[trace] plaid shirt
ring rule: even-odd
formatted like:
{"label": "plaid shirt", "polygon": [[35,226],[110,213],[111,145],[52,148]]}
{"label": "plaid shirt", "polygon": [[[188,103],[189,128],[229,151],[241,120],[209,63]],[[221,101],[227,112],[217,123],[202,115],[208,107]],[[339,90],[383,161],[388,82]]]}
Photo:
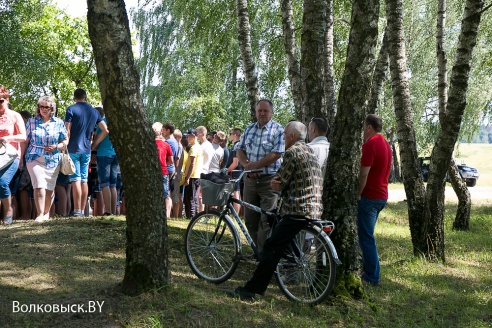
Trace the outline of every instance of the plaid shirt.
{"label": "plaid shirt", "polygon": [[[256,162],[263,158],[270,153],[283,153],[285,150],[285,142],[283,136],[284,128],[279,124],[272,120],[271,120],[260,129],[257,122],[250,125],[246,128],[236,148],[244,151],[249,161]],[[264,168],[264,174],[275,174],[283,161],[280,157],[277,161]]]}
{"label": "plaid shirt", "polygon": [[32,161],[39,156],[44,156],[46,161],[46,168],[52,168],[58,165],[60,158],[60,154],[58,149],[49,154],[45,152],[44,147],[56,144],[68,138],[68,134],[63,121],[60,118],[52,117],[46,126],[41,117],[35,117],[28,120],[26,127],[26,133],[27,139],[26,141],[29,145],[26,154],[26,161]]}
{"label": "plaid shirt", "polygon": [[283,193],[283,202],[280,211],[281,216],[289,214],[303,216],[312,219],[320,219],[322,212],[322,194],[323,180],[318,160],[313,151],[304,141],[298,141],[287,150],[284,155],[283,161],[277,173],[280,178],[280,183]]}

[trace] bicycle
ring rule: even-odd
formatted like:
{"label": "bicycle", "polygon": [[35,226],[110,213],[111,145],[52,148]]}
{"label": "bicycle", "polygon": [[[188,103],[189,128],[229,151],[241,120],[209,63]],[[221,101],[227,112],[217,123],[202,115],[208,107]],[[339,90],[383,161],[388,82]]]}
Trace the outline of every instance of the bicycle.
{"label": "bicycle", "polygon": [[[257,248],[247,230],[233,206],[236,203],[268,216],[274,220],[281,220],[280,215],[273,211],[269,211],[232,197],[235,186],[240,181],[244,174],[262,172],[261,170],[245,171],[236,179],[224,184],[216,184],[207,180],[201,180],[202,190],[202,196],[205,204],[215,206],[224,206],[224,210],[210,210],[199,213],[192,218],[187,228],[185,236],[185,250],[186,258],[191,269],[198,277],[215,284],[223,283],[231,277],[237,268],[240,261],[248,258],[242,254],[242,246],[238,226],[258,259],[260,255]],[[329,237],[335,226],[332,221],[306,220],[306,225],[296,236],[287,248],[275,271],[276,280],[281,291],[288,299],[307,304],[318,304],[324,301],[333,289],[336,278],[336,265],[340,264],[335,247]],[[229,214],[233,216],[233,221]]]}

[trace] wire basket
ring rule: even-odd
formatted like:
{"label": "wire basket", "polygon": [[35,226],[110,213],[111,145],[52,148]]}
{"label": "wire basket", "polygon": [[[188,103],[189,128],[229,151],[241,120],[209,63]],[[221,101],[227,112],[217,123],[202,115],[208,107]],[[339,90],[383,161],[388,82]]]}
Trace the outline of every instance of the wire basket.
{"label": "wire basket", "polygon": [[202,190],[202,202],[207,205],[216,206],[222,206],[226,204],[228,200],[230,195],[234,192],[234,184],[232,183],[217,184],[209,180],[200,179],[200,183]]}

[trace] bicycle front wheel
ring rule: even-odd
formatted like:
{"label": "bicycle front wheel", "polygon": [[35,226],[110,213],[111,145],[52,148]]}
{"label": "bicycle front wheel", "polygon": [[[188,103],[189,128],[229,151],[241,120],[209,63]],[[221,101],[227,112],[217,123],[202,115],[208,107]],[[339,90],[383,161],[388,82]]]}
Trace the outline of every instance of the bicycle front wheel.
{"label": "bicycle front wheel", "polygon": [[308,227],[304,227],[296,236],[290,244],[281,259],[277,267],[276,278],[279,286],[282,292],[288,299],[307,304],[318,304],[324,301],[333,289],[336,278],[336,265],[333,256],[325,239],[314,228]]}
{"label": "bicycle front wheel", "polygon": [[220,212],[212,210],[207,212],[201,212],[191,219],[186,232],[185,239],[185,250],[186,258],[191,269],[197,276],[210,282],[218,284],[223,282],[231,277],[238,265],[237,257],[239,250],[239,241],[236,233],[236,229],[230,221],[224,218],[220,218]]}

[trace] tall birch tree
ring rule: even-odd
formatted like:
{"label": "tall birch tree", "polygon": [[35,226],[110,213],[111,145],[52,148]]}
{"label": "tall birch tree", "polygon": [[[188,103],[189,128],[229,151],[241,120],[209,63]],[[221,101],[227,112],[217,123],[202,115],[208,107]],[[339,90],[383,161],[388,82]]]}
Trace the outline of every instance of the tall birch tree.
{"label": "tall birch tree", "polygon": [[169,283],[167,232],[163,191],[161,178],[161,173],[157,158],[157,152],[151,125],[146,116],[140,94],[140,84],[133,57],[128,18],[123,0],[88,0],[88,19],[89,33],[94,52],[102,99],[107,117],[111,138],[121,165],[122,177],[125,182],[125,197],[127,209],[126,224],[127,222],[126,234],[127,239],[125,275],[122,284],[123,291],[127,294],[134,295],[153,289],[159,289]]}
{"label": "tall birch tree", "polygon": [[327,166],[327,174],[325,178],[323,199],[324,209],[323,217],[332,219],[337,227],[333,234],[333,240],[343,264],[337,270],[338,277],[337,288],[339,293],[346,291],[354,296],[361,292],[358,274],[361,268],[361,259],[358,245],[356,215],[356,200],[362,140],[362,128],[367,103],[370,93],[377,44],[379,12],[379,0],[353,0],[352,8],[351,26],[345,68],[341,84],[333,134]]}
{"label": "tall birch tree", "polygon": [[241,57],[243,65],[243,70],[246,80],[246,84],[247,94],[250,105],[251,117],[252,121],[256,121],[256,115],[255,111],[256,105],[260,98],[259,96],[258,79],[253,54],[251,42],[251,29],[248,10],[248,0],[236,0],[238,38]]}

